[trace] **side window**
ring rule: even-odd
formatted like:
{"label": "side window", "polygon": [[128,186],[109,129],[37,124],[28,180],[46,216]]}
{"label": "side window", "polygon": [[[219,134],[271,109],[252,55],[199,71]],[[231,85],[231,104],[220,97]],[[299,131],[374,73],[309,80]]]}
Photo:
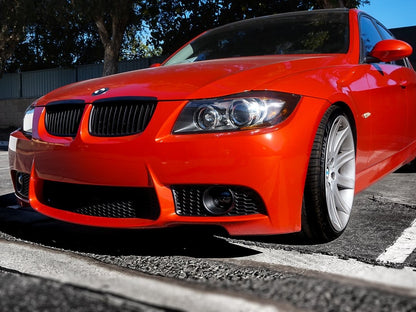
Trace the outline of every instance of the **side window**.
{"label": "side window", "polygon": [[364,60],[364,59],[368,53],[372,50],[376,43],[382,40],[382,39],[374,24],[369,18],[365,16],[361,16],[360,23],[360,28],[361,50],[361,59]]}
{"label": "side window", "polygon": [[383,40],[386,39],[394,39],[394,37],[391,33],[391,32],[386,29],[385,27],[378,23],[376,24],[378,31],[379,31],[381,35]]}

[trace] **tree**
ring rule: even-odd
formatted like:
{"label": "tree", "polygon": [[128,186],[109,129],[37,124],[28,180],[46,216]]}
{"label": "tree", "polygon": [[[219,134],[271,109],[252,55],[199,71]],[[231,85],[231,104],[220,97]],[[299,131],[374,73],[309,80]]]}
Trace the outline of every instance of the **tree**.
{"label": "tree", "polygon": [[319,0],[318,2],[317,0],[316,8],[335,8],[340,7],[355,8],[363,4],[368,4],[370,0]]}
{"label": "tree", "polygon": [[[95,0],[91,1],[71,0],[40,0],[35,2],[28,0],[13,0],[9,3],[5,0],[0,0],[5,3],[7,7],[2,5],[0,15],[10,16],[10,20],[17,20],[14,16],[2,8],[17,9],[22,3],[30,5],[22,11],[23,20],[19,35],[14,37],[13,46],[1,60],[7,60],[6,68],[9,72],[19,70],[31,70],[61,66],[68,66],[76,64],[94,63],[104,61],[103,75],[116,73],[120,57],[120,47],[124,46],[126,51],[129,44],[138,44],[134,55],[142,55],[138,49],[146,49],[145,55],[153,54],[143,42],[132,41],[137,35],[141,27],[140,21],[137,17],[140,9],[140,0]],[[12,23],[7,20],[6,26],[11,27]]]}
{"label": "tree", "polygon": [[90,1],[72,0],[72,3],[77,13],[82,16],[91,18],[94,21],[98,31],[99,36],[104,47],[104,65],[103,74],[104,76],[113,74],[118,72],[118,61],[120,57],[120,51],[122,44],[124,34],[128,26],[134,22],[136,22],[137,3],[133,0],[94,0]]}
{"label": "tree", "polygon": [[17,70],[25,71],[64,66],[70,66],[74,64],[90,63],[94,63],[102,60],[103,54],[103,49],[97,32],[94,23],[88,19],[82,19],[79,15],[74,14],[74,10],[71,4],[68,0],[40,0],[35,2],[28,0],[14,0],[17,4],[21,6],[22,23],[24,30],[19,39],[20,41],[15,46],[13,54],[9,57],[4,68],[9,72],[13,72]]}
{"label": "tree", "polygon": [[22,40],[24,36],[25,24],[24,18],[25,6],[21,1],[17,0],[0,0],[0,77],[3,72],[6,65],[7,60],[12,56],[18,43]]}

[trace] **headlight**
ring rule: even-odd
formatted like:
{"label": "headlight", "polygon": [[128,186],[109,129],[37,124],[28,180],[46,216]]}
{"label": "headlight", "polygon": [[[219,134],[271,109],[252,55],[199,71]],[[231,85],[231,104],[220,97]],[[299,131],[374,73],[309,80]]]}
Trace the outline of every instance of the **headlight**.
{"label": "headlight", "polygon": [[173,128],[173,133],[218,132],[242,130],[261,127],[273,126],[285,120],[293,111],[300,99],[299,95],[290,94],[270,91],[252,91],[225,97],[212,99],[190,101],[181,112]]}
{"label": "headlight", "polygon": [[32,104],[26,109],[25,114],[23,120],[23,132],[30,134],[32,133],[33,122],[33,118],[35,106],[36,105]]}

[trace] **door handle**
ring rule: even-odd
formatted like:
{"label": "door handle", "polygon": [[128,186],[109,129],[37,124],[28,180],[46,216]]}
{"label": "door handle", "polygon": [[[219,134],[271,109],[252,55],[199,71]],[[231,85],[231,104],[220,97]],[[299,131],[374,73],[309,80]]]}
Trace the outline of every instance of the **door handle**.
{"label": "door handle", "polygon": [[408,85],[408,81],[401,81],[399,84],[402,89],[406,89]]}

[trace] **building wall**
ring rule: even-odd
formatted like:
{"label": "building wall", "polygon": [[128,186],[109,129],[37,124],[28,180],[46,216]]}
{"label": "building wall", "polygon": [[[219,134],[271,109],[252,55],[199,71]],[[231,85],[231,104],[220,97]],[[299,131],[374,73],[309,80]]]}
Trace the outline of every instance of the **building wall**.
{"label": "building wall", "polygon": [[[68,84],[94,78],[101,77],[103,69],[103,64],[91,64],[89,65],[81,65],[68,68],[58,68],[25,72],[11,73],[5,73],[0,79],[0,100],[4,99],[19,98],[28,98],[39,97],[55,89]],[[164,57],[154,57],[128,61],[119,62],[119,73],[139,69],[148,68],[151,64],[161,62]]]}
{"label": "building wall", "polygon": [[18,99],[12,99],[0,100],[0,129],[18,128],[21,127],[24,114],[26,109],[34,100],[34,98],[22,98]]}
{"label": "building wall", "polygon": [[[24,72],[3,74],[0,80],[0,129],[7,129],[20,127],[25,110],[35,99],[59,87],[75,82],[102,76],[103,64],[92,64],[90,65],[82,65],[71,68],[61,68]],[[119,62],[119,72],[124,72],[148,67],[152,64],[161,62],[164,57],[153,57],[155,58],[140,59],[138,60]]]}
{"label": "building wall", "polygon": [[406,27],[391,29],[390,30],[396,38],[404,41],[408,43],[412,46],[414,52],[413,53],[409,58],[409,59],[413,65],[413,66],[416,70],[416,26],[412,26],[410,27]]}

